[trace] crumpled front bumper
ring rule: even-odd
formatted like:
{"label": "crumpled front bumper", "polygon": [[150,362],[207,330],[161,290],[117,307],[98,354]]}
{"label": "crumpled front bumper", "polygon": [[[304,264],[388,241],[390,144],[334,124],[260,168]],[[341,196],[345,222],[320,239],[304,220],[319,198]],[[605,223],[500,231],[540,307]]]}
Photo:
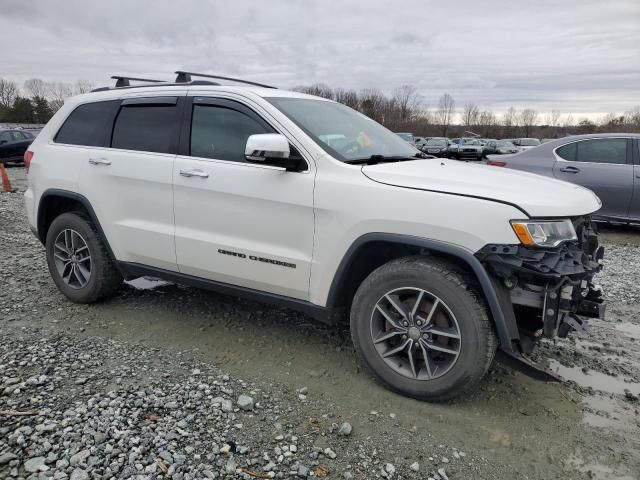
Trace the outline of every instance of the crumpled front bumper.
{"label": "crumpled front bumper", "polygon": [[589,216],[572,219],[578,236],[578,241],[564,243],[555,248],[534,248],[521,245],[488,245],[475,254],[498,283],[505,287],[516,318],[521,339],[521,351],[526,352],[528,343],[540,336],[551,338],[557,336],[565,337],[571,330],[588,331],[586,317],[604,317],[605,305],[599,288],[593,282],[594,275],[601,270],[604,251],[599,245],[596,229]]}

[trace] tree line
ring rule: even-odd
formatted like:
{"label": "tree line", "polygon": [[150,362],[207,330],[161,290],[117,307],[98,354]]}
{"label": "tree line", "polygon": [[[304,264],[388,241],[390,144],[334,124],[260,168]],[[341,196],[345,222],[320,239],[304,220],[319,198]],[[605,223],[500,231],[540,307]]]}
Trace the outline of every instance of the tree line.
{"label": "tree line", "polygon": [[[640,106],[636,106],[622,114],[608,113],[596,121],[585,118],[575,119],[572,114],[563,114],[557,110],[545,113],[529,108],[518,110],[512,106],[501,115],[470,101],[457,110],[455,100],[448,92],[439,97],[434,108],[430,107],[414,85],[403,85],[396,88],[388,95],[377,89],[371,88],[359,90],[332,88],[324,84],[315,84],[310,86],[295,86],[294,90],[334,100],[357,110],[397,132],[410,132],[420,136],[446,136],[453,137],[467,135],[471,132],[486,138],[507,138],[522,137],[555,138],[571,134],[606,132],[640,132]],[[65,99],[74,95],[89,92],[94,86],[91,82],[80,80],[73,84],[58,82],[46,82],[37,78],[30,79],[21,84],[0,78],[0,122],[11,123],[46,123],[63,104]]]}
{"label": "tree line", "polygon": [[16,82],[0,78],[0,122],[11,123],[30,123],[41,124],[46,123],[63,104],[66,98],[75,95],[88,92],[93,88],[93,84],[87,81],[80,80],[73,84],[58,82],[46,82],[37,78],[29,79],[19,86]]}
{"label": "tree line", "polygon": [[504,114],[497,114],[472,102],[465,103],[461,109],[456,109],[456,101],[450,94],[446,93],[439,97],[434,108],[430,108],[415,86],[403,85],[394,89],[389,96],[378,89],[349,90],[338,88],[332,88],[324,84],[315,84],[310,86],[297,86],[294,90],[334,100],[353,108],[381,123],[391,130],[397,132],[410,132],[420,136],[436,136],[455,137],[476,134],[486,138],[512,138],[523,137],[546,138],[558,138],[566,135],[608,132],[640,132],[640,106],[636,106],[622,114],[608,113],[596,121],[585,118],[576,118],[571,114],[562,114],[559,110],[543,113],[531,108],[519,110],[511,106]]}

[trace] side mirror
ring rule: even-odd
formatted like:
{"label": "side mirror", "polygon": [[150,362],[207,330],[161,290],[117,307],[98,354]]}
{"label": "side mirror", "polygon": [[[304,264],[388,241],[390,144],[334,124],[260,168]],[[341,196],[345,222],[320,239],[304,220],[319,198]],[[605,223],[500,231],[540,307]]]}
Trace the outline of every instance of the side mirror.
{"label": "side mirror", "polygon": [[280,134],[255,134],[248,137],[245,149],[245,158],[249,162],[281,167],[289,171],[297,171],[301,170],[301,165],[305,165],[304,160],[299,157],[290,157],[290,148],[289,143],[285,136]]}

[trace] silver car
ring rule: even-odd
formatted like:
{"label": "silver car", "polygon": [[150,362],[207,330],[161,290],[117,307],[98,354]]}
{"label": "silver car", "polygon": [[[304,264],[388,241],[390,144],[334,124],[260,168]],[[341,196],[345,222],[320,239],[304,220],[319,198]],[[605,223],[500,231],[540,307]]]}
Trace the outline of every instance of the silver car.
{"label": "silver car", "polygon": [[581,185],[594,191],[602,202],[602,207],[593,217],[600,220],[613,222],[640,223],[640,134],[597,134],[573,136],[550,141],[536,147],[511,156],[490,156],[486,164],[531,172]]}

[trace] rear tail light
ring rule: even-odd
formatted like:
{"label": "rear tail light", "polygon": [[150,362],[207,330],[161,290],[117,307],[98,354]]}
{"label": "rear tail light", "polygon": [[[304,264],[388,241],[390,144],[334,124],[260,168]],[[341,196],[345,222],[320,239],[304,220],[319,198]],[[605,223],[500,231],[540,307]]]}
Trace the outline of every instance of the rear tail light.
{"label": "rear tail light", "polygon": [[508,164],[504,161],[487,160],[487,165],[499,167],[504,167]]}
{"label": "rear tail light", "polygon": [[33,157],[33,152],[28,150],[25,153],[23,159],[24,161],[24,165],[28,170]]}

